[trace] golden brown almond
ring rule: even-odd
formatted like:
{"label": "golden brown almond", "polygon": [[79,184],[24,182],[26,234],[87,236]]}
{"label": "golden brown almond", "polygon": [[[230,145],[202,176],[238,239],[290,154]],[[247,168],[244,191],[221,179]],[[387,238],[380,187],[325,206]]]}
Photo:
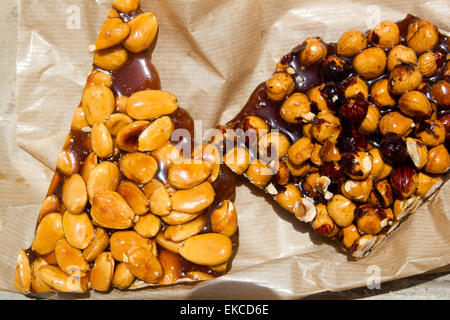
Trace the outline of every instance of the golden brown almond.
{"label": "golden brown almond", "polygon": [[192,188],[198,185],[204,181],[208,178],[212,171],[212,165],[204,161],[199,162],[201,163],[181,163],[172,165],[169,169],[168,174],[168,179],[170,184],[174,187],[178,189],[187,189]]}
{"label": "golden brown almond", "polygon": [[42,256],[42,257],[48,264],[53,265],[57,265],[56,256],[54,251],[53,251],[49,253]]}
{"label": "golden brown almond", "polygon": [[134,119],[141,120],[146,120],[173,113],[178,107],[176,95],[160,90],[143,90],[135,93],[130,96],[127,101],[127,114]]}
{"label": "golden brown almond", "polygon": [[138,222],[133,226],[134,230],[142,236],[147,238],[151,238],[155,237],[158,233],[160,229],[161,225],[161,223],[160,219],[152,214],[145,214],[147,215],[140,216]]}
{"label": "golden brown almond", "polygon": [[173,210],[188,213],[196,213],[201,211],[205,209],[211,205],[214,200],[215,194],[214,188],[212,186],[209,182],[204,182],[199,185],[193,188],[189,189],[176,191],[172,196],[172,206]]}
{"label": "golden brown almond", "polygon": [[114,113],[106,120],[105,124],[109,131],[112,136],[116,136],[120,130],[121,129],[126,125],[130,124],[133,121],[130,117],[123,113]]}
{"label": "golden brown almond", "polygon": [[124,264],[123,262],[118,264],[115,270],[113,275],[112,282],[113,286],[114,286],[121,289],[127,289],[134,282],[135,278],[131,272],[129,270],[125,263]]}
{"label": "golden brown almond", "polygon": [[100,158],[109,158],[113,153],[114,143],[113,145],[113,140],[109,131],[105,124],[102,122],[97,122],[92,126],[91,137],[91,143],[93,152]]}
{"label": "golden brown almond", "polygon": [[223,234],[230,237],[236,232],[237,228],[237,215],[235,207],[232,201],[228,200],[225,200],[222,205],[222,206],[216,209],[212,212],[210,217],[212,230],[215,232]]}
{"label": "golden brown almond", "polygon": [[180,149],[175,144],[171,142],[168,142],[163,145],[150,153],[156,158],[159,163],[163,163],[166,168],[170,168],[174,163],[181,163],[183,158],[182,157],[182,153]]}
{"label": "golden brown almond", "polygon": [[124,114],[126,115],[127,113],[126,105],[128,100],[128,97],[126,96],[117,96],[116,99],[116,106],[115,110],[117,113]]}
{"label": "golden brown almond", "polygon": [[289,149],[291,145],[288,138],[284,134],[277,132],[271,132],[261,138],[258,143],[258,149],[261,159],[267,159],[265,158],[276,159],[281,159],[287,154]]}
{"label": "golden brown almond", "polygon": [[81,213],[84,209],[88,199],[87,190],[85,182],[82,177],[78,174],[74,174],[64,181],[62,192],[62,199],[64,204],[66,208],[70,213],[77,214]]}
{"label": "golden brown almond", "polygon": [[43,217],[50,213],[55,212],[59,212],[61,206],[58,197],[54,195],[50,195],[52,196],[47,196],[44,200],[42,204],[38,215],[37,224],[39,224]]}
{"label": "golden brown almond", "polygon": [[136,247],[129,250],[125,257],[125,261],[126,265],[132,274],[137,278],[142,280],[147,283],[151,284],[158,283],[161,279],[163,275],[163,270],[161,265],[158,260],[150,251],[145,249],[141,247]]}
{"label": "golden brown almond", "polygon": [[104,121],[107,117],[113,113],[114,109],[115,102],[113,93],[109,88],[104,86],[93,85],[91,86],[87,86],[84,90],[81,103],[86,119],[91,127],[95,123]]}
{"label": "golden brown almond", "polygon": [[204,281],[209,280],[214,278],[215,277],[207,273],[199,271],[191,271],[186,273],[186,276],[191,279],[195,281]]}
{"label": "golden brown almond", "polygon": [[174,284],[181,276],[182,268],[179,256],[169,251],[165,250],[161,250],[159,257],[160,262],[164,271],[163,276],[159,283],[161,285]]}
{"label": "golden brown almond", "polygon": [[153,151],[157,149],[163,145],[168,142],[174,130],[174,126],[173,122],[170,117],[166,116],[157,119],[150,124],[140,135],[138,139],[138,151]]}
{"label": "golden brown almond", "polygon": [[180,225],[167,227],[164,232],[164,237],[169,240],[176,242],[182,241],[199,233],[206,225],[206,219],[205,215],[200,215],[200,216],[189,222]]}
{"label": "golden brown almond", "polygon": [[119,149],[128,152],[134,152],[138,150],[138,140],[141,133],[150,125],[150,121],[134,121],[130,123],[123,126],[118,132],[116,136],[116,144]]}
{"label": "golden brown almond", "polygon": [[64,272],[56,266],[48,265],[42,265],[37,271],[39,278],[46,284],[57,291],[61,292],[65,292],[82,293],[86,292],[88,288],[86,281],[82,278],[70,275]]}
{"label": "golden brown almond", "polygon": [[116,45],[121,43],[128,36],[130,32],[130,28],[128,24],[123,22],[121,18],[112,18],[114,19],[109,19],[105,21],[101,28],[96,41],[95,45],[95,49],[98,50],[109,48]]}
{"label": "golden brown almond", "polygon": [[94,196],[93,205],[91,209],[91,215],[94,222],[98,225],[106,228],[115,229],[126,229],[132,226],[135,218],[135,214],[122,197],[117,192],[111,191],[103,191],[98,193]]}
{"label": "golden brown almond", "polygon": [[184,258],[194,263],[202,265],[217,265],[225,262],[230,258],[232,251],[232,244],[230,238],[221,234],[215,233],[206,233],[194,236],[184,241],[178,253]]}
{"label": "golden brown almond", "polygon": [[158,22],[156,18],[153,13],[148,12],[139,15],[128,22],[130,28],[130,32],[128,37],[123,44],[129,51],[136,53],[140,52],[146,49],[150,46],[154,39],[156,35],[158,28]]}
{"label": "golden brown almond", "polygon": [[247,169],[249,165],[250,161],[250,156],[248,151],[244,148],[238,147],[234,147],[234,148],[227,152],[224,157],[224,162],[231,170],[237,174],[241,174],[245,172]]}
{"label": "golden brown almond", "polygon": [[140,184],[144,184],[148,183],[152,180],[158,169],[158,165],[154,157],[150,155],[144,153],[138,152],[126,154],[120,158],[119,163],[121,169],[123,174],[129,179],[134,181]]}
{"label": "golden brown almond", "polygon": [[44,259],[40,257],[33,261],[33,264],[31,270],[31,287],[34,293],[40,293],[49,292],[53,291],[51,287],[48,286],[45,282],[41,280],[38,274],[38,270],[41,266],[45,265],[49,265],[48,264],[45,259]]}
{"label": "golden brown almond", "polygon": [[178,253],[180,248],[181,248],[183,242],[175,242],[164,238],[164,232],[162,231],[160,231],[155,238],[156,243],[162,247],[172,252],[177,253]]}
{"label": "golden brown almond", "polygon": [[95,52],[93,60],[95,65],[105,70],[111,71],[115,71],[119,69],[124,66],[128,59],[128,54],[126,50],[121,46],[113,47]]}
{"label": "golden brown almond", "polygon": [[89,174],[92,169],[98,164],[98,159],[97,155],[93,152],[91,152],[84,160],[83,164],[81,168],[80,173],[84,180],[86,184],[87,183]]}
{"label": "golden brown almond", "polygon": [[71,122],[71,129],[73,130],[77,130],[81,131],[84,128],[89,126],[89,125],[85,117],[84,112],[82,107],[78,107],[75,111]]}
{"label": "golden brown almond", "polygon": [[30,292],[32,277],[31,269],[29,260],[27,255],[25,251],[21,248],[17,257],[16,264],[16,268],[14,281],[14,285],[17,290],[22,293],[26,294]]}
{"label": "golden brown almond", "polygon": [[149,198],[150,211],[154,214],[160,216],[166,216],[171,213],[172,205],[172,200],[167,190],[164,186],[160,186],[155,189],[151,194]]}
{"label": "golden brown almond", "polygon": [[112,252],[103,252],[96,258],[93,266],[90,272],[90,281],[92,289],[103,292],[108,290],[110,288],[114,273],[115,262],[111,253]]}
{"label": "golden brown almond", "polygon": [[59,240],[64,238],[64,233],[62,223],[62,215],[59,213],[50,213],[45,216],[41,221],[38,226],[36,232],[32,245],[32,249],[40,255],[44,255],[51,252],[56,248],[56,244]]}
{"label": "golden brown almond", "polygon": [[62,150],[59,154],[56,165],[56,168],[65,175],[70,175],[77,172],[80,166],[80,163],[75,155],[72,151],[66,150]]}
{"label": "golden brown almond", "polygon": [[103,161],[90,170],[87,181],[87,190],[89,198],[90,203],[92,204],[95,195],[100,192],[105,191],[115,191],[120,183],[121,175],[119,169],[116,164],[108,161]]}
{"label": "golden brown almond", "polygon": [[149,201],[145,195],[139,187],[135,183],[128,181],[124,181],[118,186],[117,192],[124,198],[127,203],[133,210],[137,215],[142,215],[148,212]]}
{"label": "golden brown almond", "polygon": [[64,239],[59,240],[55,248],[55,255],[57,263],[61,270],[71,275],[79,277],[84,277],[89,269],[90,267],[86,260],[84,258],[82,254],[81,250],[77,249],[73,247]]}
{"label": "golden brown almond", "polygon": [[95,69],[88,77],[86,85],[94,85],[105,86],[111,88],[113,83],[112,76],[111,74],[104,72],[98,69]]}
{"label": "golden brown almond", "polygon": [[86,213],[78,214],[72,214],[66,211],[63,217],[63,228],[65,237],[68,243],[72,246],[78,249],[84,249],[88,247],[92,240],[94,236],[94,227],[89,217]]}
{"label": "golden brown almond", "polygon": [[136,11],[139,7],[140,0],[114,0],[112,4],[113,8],[114,8],[121,12],[126,13],[131,13]]}
{"label": "golden brown almond", "polygon": [[190,214],[181,212],[173,211],[172,210],[169,214],[160,218],[166,223],[170,225],[178,225],[186,223],[194,219],[200,215],[201,213]]}
{"label": "golden brown almond", "polygon": [[106,232],[101,228],[97,228],[96,227],[94,236],[88,247],[83,251],[83,255],[86,260],[86,261],[90,262],[94,261],[96,257],[106,249],[109,244],[109,238]]}
{"label": "golden brown almond", "polygon": [[149,251],[152,251],[153,241],[144,237],[140,235],[137,232],[129,230],[131,231],[119,231],[112,234],[110,240],[110,250],[115,260],[123,262],[124,256],[129,250],[135,247],[140,247],[144,248]]}

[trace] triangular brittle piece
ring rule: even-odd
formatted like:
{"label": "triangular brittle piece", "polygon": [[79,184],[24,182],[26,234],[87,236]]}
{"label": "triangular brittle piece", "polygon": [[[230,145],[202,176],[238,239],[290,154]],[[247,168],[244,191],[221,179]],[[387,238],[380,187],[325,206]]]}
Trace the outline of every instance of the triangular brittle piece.
{"label": "triangular brittle piece", "polygon": [[57,161],[57,168],[39,214],[34,239],[29,249],[20,251],[17,262],[15,281],[16,288],[23,293],[66,292],[106,291],[113,287],[122,289],[142,287],[148,285],[168,285],[180,282],[206,280],[222,275],[229,269],[237,241],[237,216],[233,201],[235,190],[234,176],[231,170],[220,164],[216,149],[211,145],[201,145],[192,152],[194,123],[188,112],[178,106],[176,96],[161,90],[158,73],[150,61],[158,32],[158,21],[152,13],[141,13],[138,0],[115,0],[107,18],[100,31],[96,43],[88,48],[94,55],[94,63],[86,83],[80,104],[74,114],[70,131]]}
{"label": "triangular brittle piece", "polygon": [[319,38],[309,38],[280,59],[272,76],[257,87],[240,113],[226,125],[220,127],[223,133],[216,138],[217,147],[225,154],[224,161],[235,173],[245,175],[251,183],[265,190],[284,208],[293,214],[300,220],[311,224],[313,229],[324,236],[335,239],[352,258],[363,258],[392,231],[405,216],[412,212],[440,187],[450,166],[448,139],[450,135],[450,65],[447,61],[449,52],[448,38],[429,22],[409,15],[401,22],[384,21],[366,33],[355,30],[345,32],[337,43],[327,44]]}

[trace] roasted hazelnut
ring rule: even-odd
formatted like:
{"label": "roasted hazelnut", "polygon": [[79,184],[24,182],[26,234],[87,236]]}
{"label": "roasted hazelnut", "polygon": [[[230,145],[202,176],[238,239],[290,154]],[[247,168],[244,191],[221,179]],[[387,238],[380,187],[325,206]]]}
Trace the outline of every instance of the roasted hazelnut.
{"label": "roasted hazelnut", "polygon": [[280,204],[283,208],[291,212],[294,212],[294,208],[298,205],[298,202],[303,196],[300,190],[296,185],[293,184],[289,184],[285,186],[283,191],[279,192],[274,198],[276,202]]}
{"label": "roasted hazelnut", "polygon": [[318,173],[313,173],[308,175],[305,179],[302,184],[302,189],[311,197],[315,199],[320,199],[324,198],[328,200],[334,195],[327,190],[331,182],[330,178],[326,176],[322,176]]}
{"label": "roasted hazelnut", "polygon": [[259,188],[263,188],[268,184],[271,179],[274,172],[270,166],[258,160],[253,163],[250,164],[246,172],[245,171],[245,176],[248,178],[251,183]]}
{"label": "roasted hazelnut", "polygon": [[325,162],[330,162],[339,161],[341,160],[341,156],[339,151],[335,144],[334,144],[330,142],[325,142],[320,151],[319,155],[322,161]]}
{"label": "roasted hazelnut", "polygon": [[403,63],[396,66],[391,72],[389,76],[389,90],[394,94],[399,95],[404,93],[404,92],[416,89],[422,81],[422,75],[416,65],[408,63]]}
{"label": "roasted hazelnut", "polygon": [[417,139],[411,137],[407,137],[409,138],[406,138],[406,142],[407,150],[409,154],[412,161],[416,167],[419,170],[423,168],[428,160],[428,151],[426,145],[421,141]]}
{"label": "roasted hazelnut", "polygon": [[418,196],[422,198],[427,198],[433,194],[443,183],[443,179],[439,176],[434,176],[430,175],[420,172],[418,175],[418,184],[415,193]]}
{"label": "roasted hazelnut", "polygon": [[375,83],[371,88],[371,101],[381,108],[384,109],[388,108],[393,107],[397,104],[395,99],[389,91],[388,86],[388,79],[382,79],[375,82]]}
{"label": "roasted hazelnut", "polygon": [[353,224],[341,229],[339,233],[339,239],[346,249],[347,249],[351,248],[354,243],[360,236],[356,226]]}
{"label": "roasted hazelnut", "polygon": [[360,96],[367,100],[368,98],[368,86],[364,80],[357,76],[353,76],[344,83],[344,92],[345,98],[348,98],[356,96]]}
{"label": "roasted hazelnut", "polygon": [[400,32],[397,24],[391,21],[382,21],[369,33],[368,38],[369,42],[383,49],[387,49],[392,47],[396,45],[400,40]]}
{"label": "roasted hazelnut", "polygon": [[366,135],[361,132],[356,128],[352,126],[344,126],[343,130],[339,138],[338,147],[341,152],[350,152],[363,151],[367,149],[367,142]]}
{"label": "roasted hazelnut", "polygon": [[312,138],[311,130],[312,126],[312,123],[307,123],[302,125],[302,136],[310,138]]}
{"label": "roasted hazelnut", "polygon": [[327,204],[327,210],[329,215],[338,226],[343,227],[347,227],[353,222],[354,218],[354,213],[356,206],[352,201],[348,199],[344,196],[339,194],[335,194],[332,198]]}
{"label": "roasted hazelnut", "polygon": [[420,53],[431,49],[437,44],[439,35],[437,28],[433,24],[426,20],[419,20],[408,25],[406,40],[408,46],[413,49],[417,52]]}
{"label": "roasted hazelnut", "polygon": [[415,210],[420,204],[421,202],[421,198],[417,196],[413,196],[407,199],[397,199],[394,201],[393,210],[394,215],[397,220],[401,220],[407,215],[411,212]]}
{"label": "roasted hazelnut", "polygon": [[319,167],[323,165],[323,161],[321,157],[320,152],[323,146],[318,143],[315,143],[314,146],[313,152],[312,152],[310,160],[315,166]]}
{"label": "roasted hazelnut", "polygon": [[365,79],[372,79],[376,78],[380,76],[384,73],[386,66],[386,55],[384,51],[380,48],[372,47],[364,50],[356,56],[353,60],[353,66],[358,73]]}
{"label": "roasted hazelnut", "polygon": [[388,54],[387,63],[388,71],[392,71],[396,66],[401,64],[404,63],[416,64],[417,62],[417,58],[416,54],[413,49],[407,47],[402,45],[397,45],[390,50]]}
{"label": "roasted hazelnut", "polygon": [[276,173],[276,181],[278,184],[283,186],[288,184],[288,183],[290,179],[290,175],[288,167],[284,163],[280,161],[279,163],[278,161],[278,169]]}
{"label": "roasted hazelnut", "polygon": [[443,71],[442,76],[445,81],[450,82],[450,64],[447,59],[447,61]]}
{"label": "roasted hazelnut", "polygon": [[260,158],[265,160],[268,159],[281,159],[287,154],[289,149],[291,145],[288,138],[284,134],[274,131],[273,131],[260,138],[258,145],[258,149]]}
{"label": "roasted hazelnut", "polygon": [[285,159],[285,163],[287,166],[291,175],[295,177],[300,178],[306,176],[307,174],[319,171],[318,168],[317,168],[312,165],[307,161],[306,161],[299,165],[296,165],[291,162],[288,157]]}
{"label": "roasted hazelnut", "polygon": [[393,169],[390,175],[390,183],[393,191],[399,198],[404,199],[408,198],[415,192],[418,182],[418,177],[416,172],[413,168],[409,166],[404,165]]}
{"label": "roasted hazelnut", "polygon": [[406,144],[402,137],[398,134],[392,132],[388,132],[383,138],[380,144],[380,152],[382,157],[384,161],[391,165],[397,166],[403,163],[409,156],[407,151]]}
{"label": "roasted hazelnut", "polygon": [[360,181],[356,180],[348,180],[341,185],[341,192],[344,196],[353,201],[360,202],[367,202],[372,189],[373,184],[373,180],[370,176],[365,180]]}
{"label": "roasted hazelnut", "polygon": [[446,140],[449,139],[450,139],[450,113],[449,113],[442,115],[439,119],[439,120],[443,125],[446,130]]}
{"label": "roasted hazelnut", "polygon": [[330,217],[327,211],[326,205],[322,203],[315,205],[316,212],[316,216],[312,223],[313,229],[320,234],[324,235],[328,237],[332,237],[336,235],[339,229],[332,219]]}
{"label": "roasted hazelnut", "polygon": [[313,200],[309,198],[305,197],[299,200],[295,206],[293,212],[296,218],[301,221],[306,222],[311,222],[316,216],[316,208],[315,208]]}
{"label": "roasted hazelnut", "polygon": [[383,175],[385,170],[385,166],[389,166],[389,165],[385,163],[381,156],[380,152],[378,148],[373,148],[369,150],[369,152],[372,157],[372,168],[371,175],[374,180],[379,180],[385,178]]}
{"label": "roasted hazelnut", "polygon": [[257,116],[246,116],[243,120],[242,125],[242,129],[248,134],[249,131],[255,131],[256,135],[256,137],[260,137],[265,134],[266,134],[269,129],[269,127],[267,123],[261,118]]}
{"label": "roasted hazelnut", "polygon": [[409,91],[404,93],[403,93],[399,100],[399,107],[401,112],[408,116],[418,118],[427,118],[431,116],[432,112],[431,106],[429,101],[426,96],[422,93],[418,91]]}
{"label": "roasted hazelnut", "polygon": [[433,147],[438,145],[444,143],[446,136],[446,131],[444,126],[441,122],[437,120],[433,120],[429,119],[430,120],[425,120],[419,123],[416,130],[416,137],[429,147]]}
{"label": "roasted hazelnut", "polygon": [[352,246],[349,250],[353,258],[358,259],[362,258],[368,255],[373,248],[377,241],[377,237],[372,235],[366,234],[355,240]]}
{"label": "roasted hazelnut", "polygon": [[418,65],[419,69],[423,76],[428,77],[430,77],[436,74],[437,70],[442,66],[445,61],[445,59],[444,55],[440,52],[436,50],[432,51],[429,51],[424,53],[419,57],[418,61]]}
{"label": "roasted hazelnut", "polygon": [[310,158],[312,153],[314,149],[314,146],[310,139],[306,137],[301,137],[303,138],[298,139],[295,143],[291,145],[288,151],[288,155],[290,162],[296,165],[299,165]]}
{"label": "roasted hazelnut", "polygon": [[367,47],[367,42],[366,35],[362,32],[358,30],[349,30],[341,35],[337,44],[337,53],[342,56],[349,57],[353,56],[360,52]]}
{"label": "roasted hazelnut", "polygon": [[388,133],[394,133],[398,134],[402,136],[406,136],[410,134],[412,130],[415,125],[413,120],[403,115],[399,112],[393,111],[395,112],[390,112],[385,114],[380,120],[379,125],[379,130],[382,135],[386,135]]}
{"label": "roasted hazelnut", "polygon": [[442,80],[437,82],[431,87],[430,92],[431,96],[436,102],[439,106],[440,109],[448,109],[450,106],[450,83],[445,80]]}
{"label": "roasted hazelnut", "polygon": [[376,106],[369,104],[368,107],[367,113],[359,128],[360,131],[366,134],[370,134],[374,133],[377,129],[380,118],[380,111]]}
{"label": "roasted hazelnut", "polygon": [[328,162],[323,164],[320,168],[320,173],[322,176],[326,176],[330,178],[332,182],[338,184],[344,182],[346,178],[345,177],[342,168],[339,163],[340,162]]}
{"label": "roasted hazelnut", "polygon": [[308,38],[303,42],[304,48],[300,54],[300,61],[303,66],[307,66],[319,62],[324,59],[327,53],[327,48],[323,42],[318,38]]}
{"label": "roasted hazelnut", "polygon": [[391,186],[388,181],[387,179],[383,180],[377,181],[374,184],[374,190],[380,204],[383,208],[388,208],[393,203],[394,199],[394,195]]}
{"label": "roasted hazelnut", "polygon": [[324,82],[332,81],[338,83],[342,81],[347,78],[350,74],[352,70],[351,66],[347,62],[341,58],[335,55],[330,55],[322,64],[321,74]]}
{"label": "roasted hazelnut", "polygon": [[329,141],[333,143],[336,143],[342,128],[340,124],[339,118],[338,118],[329,112],[325,111],[321,111],[317,116],[311,128],[311,134],[314,139],[318,142],[323,144],[324,142]]}
{"label": "roasted hazelnut", "polygon": [[388,220],[385,213],[384,209],[375,207],[369,204],[365,204],[360,206],[356,209],[357,226],[360,232],[364,234],[375,235],[382,231],[382,229],[388,225]]}
{"label": "roasted hazelnut", "polygon": [[370,154],[366,152],[359,151],[354,153],[348,152],[342,154],[342,158],[340,162],[343,169],[344,173],[352,179],[357,180],[363,180],[367,179],[372,169],[372,163]]}
{"label": "roasted hazelnut", "polygon": [[266,92],[268,97],[272,100],[276,101],[280,101],[290,94],[291,94],[294,89],[294,82],[291,76],[287,73],[275,73],[266,83]]}
{"label": "roasted hazelnut", "polygon": [[315,87],[311,88],[308,93],[308,97],[312,105],[316,107],[318,111],[324,111],[335,112],[341,103],[343,99],[343,95],[340,88],[333,82],[328,82]]}
{"label": "roasted hazelnut", "polygon": [[310,104],[308,98],[305,94],[301,93],[294,93],[288,97],[283,103],[280,109],[280,114],[282,118],[286,121],[290,123],[296,123],[307,122],[312,121],[315,115],[311,113]]}
{"label": "roasted hazelnut", "polygon": [[367,115],[368,106],[367,101],[363,98],[359,96],[354,96],[356,97],[347,98],[344,100],[339,110],[339,117],[345,122],[349,124],[359,126]]}
{"label": "roasted hazelnut", "polygon": [[427,173],[440,174],[447,172],[450,167],[450,156],[448,152],[446,147],[442,144],[429,150],[428,155],[428,161],[425,166],[424,169]]}

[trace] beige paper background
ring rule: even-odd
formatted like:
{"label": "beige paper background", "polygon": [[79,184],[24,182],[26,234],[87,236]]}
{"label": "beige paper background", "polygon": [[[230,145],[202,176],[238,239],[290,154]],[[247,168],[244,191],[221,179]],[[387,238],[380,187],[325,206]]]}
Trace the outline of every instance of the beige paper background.
{"label": "beige paper background", "polygon": [[[352,28],[366,30],[378,19],[400,20],[409,12],[431,21],[444,30],[450,30],[448,15],[449,9],[448,1],[338,1],[251,1],[195,1],[141,0],[144,11],[154,11],[160,23],[159,40],[152,60],[161,76],[163,89],[177,94],[181,106],[189,110],[194,119],[201,120],[204,129],[229,121],[240,109],[256,85],[270,75],[277,60],[308,36],[320,36],[326,41],[336,41],[341,33]],[[38,210],[47,190],[59,152],[69,128],[72,114],[79,101],[92,58],[87,52],[87,46],[93,43],[112,1],[53,0],[49,1],[19,1],[19,32],[18,36],[16,106],[11,110],[14,121],[0,128],[0,290],[14,291],[13,282],[15,258],[20,247],[27,248],[31,243]],[[138,299],[192,298],[206,299],[213,298],[298,298],[326,290],[338,291],[366,285],[372,266],[378,266],[382,282],[424,272],[450,264],[450,206],[445,200],[450,194],[448,183],[432,204],[424,206],[411,216],[367,258],[356,262],[350,261],[328,241],[310,231],[310,227],[290,217],[259,191],[241,180],[237,191],[236,204],[239,214],[240,244],[230,272],[226,276],[199,284],[154,288],[136,291],[113,291],[108,294],[91,293],[82,297],[101,299],[115,298]],[[78,7],[80,11],[80,29],[68,29],[67,20]],[[71,298],[71,295],[53,295],[52,298]]]}

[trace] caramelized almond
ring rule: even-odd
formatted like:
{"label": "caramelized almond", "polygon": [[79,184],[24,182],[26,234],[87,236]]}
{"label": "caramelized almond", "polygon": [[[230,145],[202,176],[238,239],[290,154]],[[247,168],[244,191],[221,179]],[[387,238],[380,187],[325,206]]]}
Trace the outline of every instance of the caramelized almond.
{"label": "caramelized almond", "polygon": [[94,222],[98,225],[106,228],[115,229],[126,229],[132,226],[135,216],[135,214],[122,197],[117,192],[111,191],[103,191],[96,194],[94,198],[93,205],[91,209],[91,215]]}

